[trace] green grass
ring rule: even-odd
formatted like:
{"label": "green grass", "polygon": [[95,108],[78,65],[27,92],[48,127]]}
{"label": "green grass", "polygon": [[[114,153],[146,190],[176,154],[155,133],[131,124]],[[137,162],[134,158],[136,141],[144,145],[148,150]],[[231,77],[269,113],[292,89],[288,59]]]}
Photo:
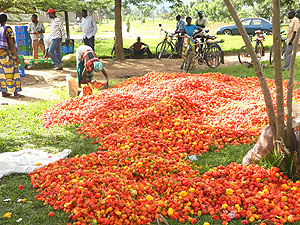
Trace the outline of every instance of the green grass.
{"label": "green grass", "polygon": [[[208,68],[194,71],[192,72],[199,73],[216,72],[233,76],[240,77],[256,77],[255,71],[253,67],[248,68],[244,66],[239,64],[240,65],[235,65],[228,67],[222,67],[211,69],[213,68]],[[267,67],[263,69],[264,74],[266,78],[274,79],[274,71],[273,67],[270,66],[268,62],[263,62]],[[299,55],[296,59],[294,77],[294,82],[300,82],[300,59]],[[289,73],[289,71],[282,71],[283,79],[288,79]]]}
{"label": "green grass", "polygon": [[[123,21],[123,41],[124,48],[128,48],[134,43],[137,36],[141,37],[142,41],[148,44],[153,54],[155,54],[156,46],[162,41],[164,37],[164,33],[161,33],[158,24],[162,24],[164,29],[170,32],[174,32],[176,25],[176,20],[156,19],[153,24],[151,19],[147,19],[142,25],[140,21],[130,21],[131,25],[129,37],[124,38],[127,34],[126,29],[126,21]],[[114,20],[109,20],[108,22],[106,21],[100,25],[98,23],[97,38],[95,45],[95,51],[99,57],[111,57],[111,51],[113,47],[114,41],[111,35],[114,35]],[[225,53],[237,53],[241,47],[245,45],[243,41],[241,36],[237,35],[232,36],[224,35],[218,35],[217,38],[224,40],[224,43],[220,45]],[[268,35],[263,43],[264,47],[269,50],[273,43],[272,35]],[[71,26],[70,30],[71,34],[77,34],[81,35],[83,32],[78,32],[77,25]],[[82,42],[78,40],[75,46],[75,51],[78,46],[82,44]],[[210,30],[210,34],[214,35],[216,31],[215,28]],[[46,29],[46,33],[50,33],[50,29],[47,24]],[[214,24],[209,24],[209,27],[214,27]],[[283,29],[286,29],[285,25],[283,25]]]}

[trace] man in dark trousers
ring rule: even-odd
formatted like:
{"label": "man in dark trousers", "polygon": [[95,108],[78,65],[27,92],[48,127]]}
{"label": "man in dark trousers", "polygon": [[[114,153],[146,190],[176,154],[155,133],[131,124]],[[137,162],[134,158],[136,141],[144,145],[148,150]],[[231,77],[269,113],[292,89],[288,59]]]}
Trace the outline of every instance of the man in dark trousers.
{"label": "man in dark trousers", "polygon": [[[137,42],[134,43],[130,48],[132,52],[132,56],[134,57],[139,55],[143,55],[144,53],[148,53],[147,54],[149,58],[153,58],[153,55],[150,50],[148,45],[142,42],[141,43],[141,38],[139,37],[137,37]],[[143,48],[142,47],[142,46],[147,46]]]}
{"label": "man in dark trousers", "polygon": [[286,49],[284,57],[285,57],[285,62],[282,68],[284,70],[289,70],[291,57],[293,48],[293,44],[297,44],[296,45],[299,43],[294,43],[294,40],[299,27],[299,19],[295,17],[295,11],[293,10],[291,10],[288,14],[289,23],[287,35],[286,44]]}

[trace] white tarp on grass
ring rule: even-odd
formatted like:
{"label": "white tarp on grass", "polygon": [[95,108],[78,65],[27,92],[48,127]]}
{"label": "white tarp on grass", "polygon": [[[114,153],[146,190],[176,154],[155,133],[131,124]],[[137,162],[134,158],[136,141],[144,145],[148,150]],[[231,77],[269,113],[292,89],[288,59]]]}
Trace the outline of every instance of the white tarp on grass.
{"label": "white tarp on grass", "polygon": [[63,159],[67,157],[71,152],[72,150],[66,149],[59,153],[53,154],[39,150],[31,149],[20,150],[22,151],[12,152],[6,152],[0,154],[0,178],[15,173],[22,173],[26,174],[32,172],[36,169],[44,166],[59,160],[59,159]]}

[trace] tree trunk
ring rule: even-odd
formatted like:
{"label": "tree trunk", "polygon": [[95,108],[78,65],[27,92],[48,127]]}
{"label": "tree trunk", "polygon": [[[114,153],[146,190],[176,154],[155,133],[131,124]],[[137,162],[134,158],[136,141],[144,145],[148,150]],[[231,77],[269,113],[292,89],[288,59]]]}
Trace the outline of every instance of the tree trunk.
{"label": "tree trunk", "polygon": [[68,12],[64,11],[65,21],[66,25],[66,29],[67,39],[70,39],[69,22]]}
{"label": "tree trunk", "polygon": [[297,51],[297,49],[299,41],[299,38],[300,26],[297,32],[294,41],[293,48],[293,52],[291,58],[289,73],[289,78],[287,87],[288,91],[287,98],[287,119],[286,138],[286,145],[288,149],[292,150],[293,145],[294,147],[294,142],[295,140],[293,139],[294,135],[292,127],[292,107],[293,89],[294,77],[295,63]]}
{"label": "tree trunk", "polygon": [[155,12],[153,8],[152,13],[152,21],[153,25],[155,21],[154,18],[155,18],[154,15]]}
{"label": "tree trunk", "polygon": [[143,10],[141,8],[140,12],[141,24],[142,26],[143,23]]}
{"label": "tree trunk", "polygon": [[284,105],[283,90],[282,79],[281,56],[281,46],[280,23],[280,1],[278,0],[272,0],[272,10],[273,14],[272,18],[273,28],[273,42],[274,64],[274,72],[275,78],[276,96],[276,134],[275,136],[276,140],[283,140],[285,144],[285,135],[284,112]]}
{"label": "tree trunk", "polygon": [[123,44],[122,31],[122,24],[121,7],[121,0],[115,0],[115,43],[116,59],[119,60],[123,60],[124,58]]}
{"label": "tree trunk", "polygon": [[236,24],[239,31],[247,47],[247,49],[250,54],[254,68],[261,86],[264,97],[265,102],[268,116],[269,124],[271,127],[273,134],[276,134],[276,124],[275,113],[271,95],[266,81],[259,61],[248,36],[238,16],[236,11],[232,5],[230,0],[224,0],[225,5],[226,5],[231,16]]}

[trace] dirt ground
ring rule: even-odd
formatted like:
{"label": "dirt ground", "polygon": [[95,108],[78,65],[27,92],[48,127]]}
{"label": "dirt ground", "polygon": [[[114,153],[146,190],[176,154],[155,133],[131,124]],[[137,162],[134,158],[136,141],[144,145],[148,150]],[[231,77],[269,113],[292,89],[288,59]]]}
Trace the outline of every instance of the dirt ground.
{"label": "dirt ground", "polygon": [[[4,98],[0,97],[0,105],[25,104],[31,101],[47,100],[51,100],[59,98],[54,91],[57,88],[66,88],[66,76],[69,75],[76,77],[76,66],[73,67],[64,67],[64,70],[60,71],[55,71],[51,69],[39,69],[25,70],[25,77],[22,77],[22,92],[19,92],[26,97],[17,99],[12,97]],[[144,75],[148,72],[181,72],[180,68],[181,64],[181,59],[174,59],[164,59],[160,60],[156,59],[128,59],[121,61],[117,61],[113,59],[103,59],[101,60],[110,78],[119,78]],[[227,66],[239,63],[237,56],[225,56],[225,64],[221,64],[220,66]],[[95,73],[94,77],[97,81],[103,79],[102,73]],[[206,64],[202,65],[197,65],[197,69],[203,68],[207,68]]]}

